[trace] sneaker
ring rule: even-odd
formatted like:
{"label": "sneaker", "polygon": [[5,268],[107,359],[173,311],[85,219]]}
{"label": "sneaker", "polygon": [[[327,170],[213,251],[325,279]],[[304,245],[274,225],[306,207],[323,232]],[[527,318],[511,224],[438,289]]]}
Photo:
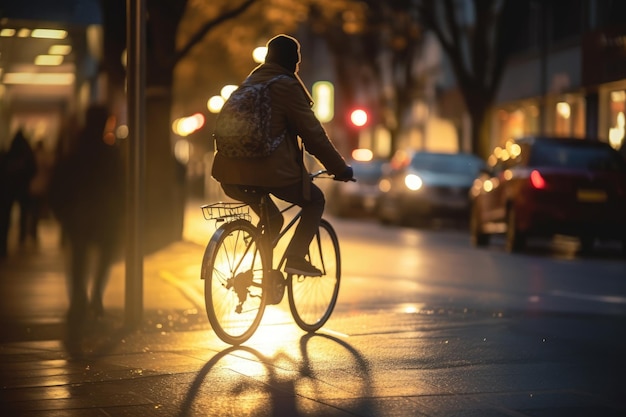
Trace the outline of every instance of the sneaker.
{"label": "sneaker", "polygon": [[306,276],[321,276],[322,274],[321,270],[310,264],[306,259],[302,258],[289,258],[286,263],[285,272],[290,274]]}

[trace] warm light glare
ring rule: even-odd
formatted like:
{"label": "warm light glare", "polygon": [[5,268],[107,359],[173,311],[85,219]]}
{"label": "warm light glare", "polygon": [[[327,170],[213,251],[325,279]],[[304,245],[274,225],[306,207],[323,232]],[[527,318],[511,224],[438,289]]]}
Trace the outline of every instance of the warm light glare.
{"label": "warm light glare", "polygon": [[23,28],[19,30],[17,34],[17,37],[24,38],[30,36],[31,32],[31,30],[29,29]]}
{"label": "warm light glare", "polygon": [[479,178],[475,178],[477,179],[474,179],[471,190],[471,195],[474,197],[478,197],[476,196],[480,195],[480,191],[482,188],[483,184],[483,180]]}
{"label": "warm light glare", "polygon": [[116,130],[116,134],[117,138],[121,139],[125,139],[127,138],[129,133],[129,129],[127,125],[119,125]]}
{"label": "warm light glare", "polygon": [[612,102],[622,103],[622,102],[626,101],[626,91],[622,90],[616,90],[618,91],[613,91],[610,93],[610,97]]}
{"label": "warm light glare", "polygon": [[40,66],[56,66],[60,65],[63,61],[63,56],[59,55],[38,55],[35,59],[34,64]]}
{"label": "warm light glare", "polygon": [[267,53],[267,49],[265,46],[261,46],[254,49],[252,54],[254,62],[259,63],[259,64],[264,62]]}
{"label": "warm light glare", "polygon": [[40,85],[71,85],[74,81],[75,76],[71,73],[6,73],[3,78],[3,84]]}
{"label": "warm light glare", "polygon": [[407,304],[405,305],[400,306],[402,312],[406,314],[414,314],[419,312],[420,310],[419,305]]}
{"label": "warm light glare", "polygon": [[238,89],[238,86],[236,85],[226,85],[220,90],[220,94],[223,99],[224,97],[224,100],[227,100],[234,91]]}
{"label": "warm light glare", "polygon": [[625,117],[624,112],[619,112],[616,118],[616,126],[609,129],[609,142],[611,146],[615,149],[621,149],[624,140],[626,129],[625,122],[626,118]]}
{"label": "warm light glare", "polygon": [[334,116],[334,88],[333,84],[327,81],[320,81],[313,84],[312,93],[313,102],[315,103],[313,109],[319,121],[323,123],[330,122]]}
{"label": "warm light glare", "polygon": [[48,54],[51,55],[67,55],[71,52],[72,48],[70,45],[52,45],[49,49]]}
{"label": "warm light glare", "polygon": [[557,112],[561,117],[565,119],[569,119],[571,114],[571,110],[570,105],[566,102],[558,102],[556,106]]}
{"label": "warm light glare", "polygon": [[422,188],[423,184],[423,182],[421,178],[417,175],[413,174],[410,174],[406,176],[404,181],[407,188],[413,191],[416,191]]}
{"label": "warm light glare", "polygon": [[219,113],[225,102],[224,98],[220,96],[213,96],[208,100],[207,105],[208,110],[212,113]]}
{"label": "warm light glare", "polygon": [[360,161],[364,162],[371,161],[373,157],[373,152],[369,149],[356,149],[352,151],[352,158],[356,161]]}
{"label": "warm light glare", "polygon": [[54,39],[65,39],[67,36],[67,31],[63,30],[49,29],[36,29],[31,32],[31,37],[37,38]]}
{"label": "warm light glare", "polygon": [[16,34],[16,30],[11,28],[2,28],[4,29],[0,30],[0,37],[11,37],[15,35]]}
{"label": "warm light glare", "polygon": [[351,122],[356,126],[360,127],[364,126],[367,122],[368,118],[367,113],[362,109],[356,109],[351,113],[350,118]]}
{"label": "warm light glare", "polygon": [[174,154],[177,160],[184,164],[188,164],[190,157],[190,143],[186,140],[179,140],[175,143],[174,150]]}
{"label": "warm light glare", "polygon": [[378,186],[380,191],[384,193],[389,192],[391,189],[391,183],[388,179],[384,179],[380,181]]}
{"label": "warm light glare", "polygon": [[173,132],[181,136],[187,136],[193,133],[198,130],[204,126],[205,120],[204,116],[200,113],[193,114],[194,115],[177,119],[173,122],[172,127]]}

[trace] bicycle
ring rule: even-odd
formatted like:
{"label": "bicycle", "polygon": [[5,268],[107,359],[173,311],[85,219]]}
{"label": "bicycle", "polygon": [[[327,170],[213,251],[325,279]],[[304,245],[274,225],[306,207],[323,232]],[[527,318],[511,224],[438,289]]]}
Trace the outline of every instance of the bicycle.
{"label": "bicycle", "polygon": [[[290,311],[297,325],[306,332],[315,332],[327,322],[336,304],[341,280],[341,264],[338,238],[334,229],[326,219],[322,219],[317,233],[312,241],[307,255],[309,262],[321,269],[323,275],[314,277],[285,274],[281,271],[287,259],[284,251],[275,269],[274,264],[274,251],[277,244],[291,229],[301,217],[301,209],[284,227],[272,242],[266,230],[270,219],[265,207],[271,195],[267,194],[262,197],[259,221],[256,227],[252,222],[249,205],[239,202],[220,202],[201,206],[205,219],[223,223],[213,234],[205,250],[202,262],[201,277],[204,281],[205,306],[210,324],[219,338],[230,345],[238,345],[248,340],[258,328],[267,305],[280,304],[287,288]],[[312,179],[333,177],[322,177],[328,171],[322,170],[310,175]],[[289,204],[280,211],[281,215],[297,206]]]}

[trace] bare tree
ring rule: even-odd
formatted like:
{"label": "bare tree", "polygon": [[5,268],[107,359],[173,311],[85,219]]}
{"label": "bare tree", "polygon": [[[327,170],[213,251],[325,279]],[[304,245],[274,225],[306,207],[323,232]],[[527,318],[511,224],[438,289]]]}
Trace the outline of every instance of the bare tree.
{"label": "bare tree", "polygon": [[342,11],[330,16],[322,3],[311,5],[310,24],[320,28],[319,32],[324,38],[334,58],[339,90],[338,113],[346,115],[352,106],[359,105],[366,106],[375,123],[382,125],[390,131],[392,140],[396,140],[403,128],[402,121],[420,92],[419,80],[413,76],[415,62],[421,47],[421,32],[415,17],[415,11],[407,0],[351,0]]}
{"label": "bare tree", "polygon": [[[242,14],[258,0],[243,0],[234,6],[227,2],[222,2],[214,17],[203,24],[195,34],[190,37],[180,49],[176,49],[176,43],[179,26],[187,6],[188,0],[146,0],[147,18],[146,36],[147,40],[146,101],[146,180],[146,205],[149,209],[145,217],[146,248],[149,252],[181,238],[182,233],[184,202],[184,169],[174,158],[170,141],[170,115],[172,104],[172,89],[175,65],[209,32],[221,24]],[[124,101],[125,69],[120,58],[126,47],[126,0],[101,0],[104,19],[104,52],[103,69],[109,81],[108,97],[113,107]]]}
{"label": "bare tree", "polygon": [[[526,15],[523,11],[528,2],[513,0],[468,0],[461,2],[450,0],[415,0],[419,20],[436,35],[451,64],[471,122],[471,151],[486,157],[489,151],[488,146],[487,117],[489,109],[494,100],[510,50],[510,45]],[[469,5],[472,9],[461,9],[465,5]]]}

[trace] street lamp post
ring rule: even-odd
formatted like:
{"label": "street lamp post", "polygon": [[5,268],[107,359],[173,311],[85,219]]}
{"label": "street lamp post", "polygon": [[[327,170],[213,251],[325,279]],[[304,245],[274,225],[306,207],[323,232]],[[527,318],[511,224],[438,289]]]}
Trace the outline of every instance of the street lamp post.
{"label": "street lamp post", "polygon": [[128,79],[128,97],[129,157],[129,173],[127,199],[128,227],[127,232],[127,242],[125,292],[125,321],[127,326],[136,327],[142,321],[143,305],[143,234],[141,218],[144,201],[143,195],[145,150],[145,53],[145,0],[127,0],[127,19]]}

